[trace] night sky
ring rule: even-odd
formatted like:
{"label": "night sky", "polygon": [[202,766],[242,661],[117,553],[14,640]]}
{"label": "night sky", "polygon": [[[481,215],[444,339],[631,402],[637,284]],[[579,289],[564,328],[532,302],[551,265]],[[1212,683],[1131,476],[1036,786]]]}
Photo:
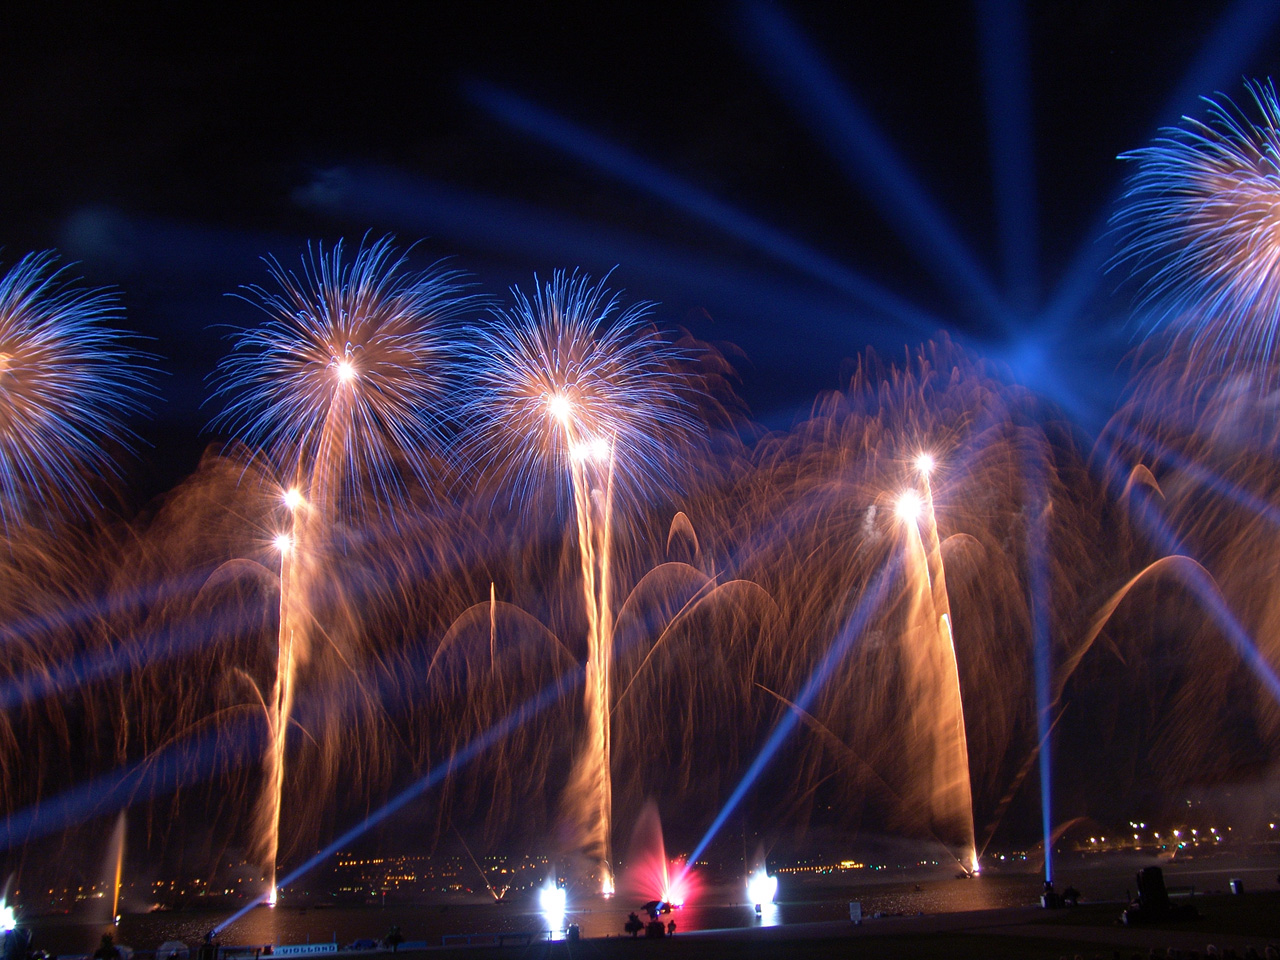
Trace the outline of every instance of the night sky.
{"label": "night sky", "polygon": [[[659,301],[659,323],[738,348],[743,393],[757,420],[784,428],[841,379],[842,362],[870,346],[892,358],[941,330],[1008,366],[1009,375],[1043,389],[1088,433],[1114,404],[1137,328],[1133,289],[1100,269],[1110,250],[1104,226],[1126,171],[1116,154],[1146,144],[1160,124],[1197,110],[1196,94],[1241,93],[1240,80],[1276,71],[1276,12],[1269,3],[813,4],[447,4],[363,9],[325,4],[231,13],[211,5],[203,15],[160,6],[147,16],[117,13],[111,5],[7,15],[0,41],[0,239],[6,264],[28,250],[57,246],[89,282],[119,289],[131,329],[146,336],[162,370],[159,402],[128,480],[141,502],[189,473],[209,435],[206,377],[224,351],[227,326],[255,322],[254,308],[225,294],[265,278],[263,254],[294,264],[307,241],[395,233],[420,266],[446,256],[495,296],[557,268],[580,266],[639,298]],[[1080,263],[1074,297],[1056,317],[1045,317],[1071,264]],[[898,304],[892,310],[850,290],[859,285]],[[864,125],[832,123],[831,106]]]}

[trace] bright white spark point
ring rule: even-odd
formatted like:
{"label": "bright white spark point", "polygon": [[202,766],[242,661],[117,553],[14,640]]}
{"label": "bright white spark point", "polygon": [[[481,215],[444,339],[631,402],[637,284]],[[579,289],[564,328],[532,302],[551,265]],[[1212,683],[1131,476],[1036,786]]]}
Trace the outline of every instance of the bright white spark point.
{"label": "bright white spark point", "polygon": [[295,511],[303,505],[305,501],[300,491],[296,488],[290,488],[284,492],[282,499],[285,505],[290,511]]}
{"label": "bright white spark point", "polygon": [[674,907],[683,907],[686,898],[685,889],[686,873],[683,868],[683,863],[674,860],[671,866],[675,868],[661,893],[662,900]]}
{"label": "bright white spark point", "polygon": [[755,904],[773,903],[777,887],[777,876],[768,876],[764,868],[760,868],[748,878],[747,883],[748,902]]}
{"label": "bright white spark point", "polygon": [[570,399],[563,394],[557,393],[551,395],[546,402],[548,412],[562,424],[566,425],[570,422],[573,412],[573,405]]}
{"label": "bright white spark point", "polygon": [[609,459],[611,452],[611,446],[608,440],[597,438],[573,445],[570,451],[571,458],[576,462],[591,461],[597,463],[606,463]]}
{"label": "bright white spark point", "polygon": [[566,909],[566,892],[552,881],[548,881],[548,885],[542,888],[539,893],[539,903],[542,913],[552,925],[551,930],[559,929]]}
{"label": "bright white spark point", "polygon": [[932,455],[927,453],[920,453],[915,459],[914,464],[916,469],[923,475],[928,476],[933,470],[936,464]]}
{"label": "bright white spark point", "polygon": [[338,379],[344,383],[348,383],[357,377],[357,369],[351,361],[344,359],[336,363],[335,368]]}
{"label": "bright white spark point", "polygon": [[900,495],[895,506],[895,510],[899,518],[904,521],[916,521],[920,516],[923,509],[923,503],[918,493],[913,490],[907,490]]}
{"label": "bright white spark point", "polygon": [[5,933],[14,929],[16,925],[16,916],[13,907],[0,898],[0,933]]}
{"label": "bright white spark point", "polygon": [[289,534],[281,533],[276,536],[273,542],[276,549],[282,554],[287,554],[293,549],[293,538]]}

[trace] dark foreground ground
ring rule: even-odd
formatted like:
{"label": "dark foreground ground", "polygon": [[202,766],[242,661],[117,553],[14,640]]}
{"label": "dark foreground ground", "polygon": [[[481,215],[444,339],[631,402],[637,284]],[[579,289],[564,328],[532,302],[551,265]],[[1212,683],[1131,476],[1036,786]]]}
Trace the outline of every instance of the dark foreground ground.
{"label": "dark foreground ground", "polygon": [[1122,904],[1091,904],[1059,911],[1022,908],[969,913],[869,920],[856,927],[849,923],[814,923],[765,928],[683,933],[658,941],[617,937],[525,945],[448,947],[402,953],[409,958],[492,960],[586,960],[624,958],[631,960],[719,960],[723,958],[882,958],[886,960],[1052,960],[1062,957],[1148,958],[1153,948],[1163,957],[1168,949],[1205,955],[1208,944],[1235,951],[1242,958],[1250,945],[1261,955],[1268,944],[1280,944],[1280,892],[1195,897],[1201,920],[1136,928],[1123,927],[1117,920]]}

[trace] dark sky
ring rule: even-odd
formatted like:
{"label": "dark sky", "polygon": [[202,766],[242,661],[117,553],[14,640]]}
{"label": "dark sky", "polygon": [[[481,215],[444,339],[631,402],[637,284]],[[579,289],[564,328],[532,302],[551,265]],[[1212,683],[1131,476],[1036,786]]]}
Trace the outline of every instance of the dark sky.
{"label": "dark sky", "polygon": [[[494,294],[562,266],[607,271],[634,297],[660,301],[659,321],[742,347],[743,391],[759,419],[782,426],[839,379],[840,362],[870,345],[893,356],[942,327],[974,348],[1012,364],[1012,375],[1047,387],[1087,428],[1115,396],[1117,368],[1131,342],[1131,292],[1086,263],[1080,297],[1057,319],[1043,316],[1067,267],[1082,250],[1106,257],[1098,233],[1124,175],[1117,153],[1146,143],[1158,125],[1197,107],[1191,93],[1241,92],[1241,77],[1270,75],[1277,59],[1270,3],[1154,2],[790,4],[761,8],[724,4],[418,4],[406,9],[320,4],[233,14],[211,4],[204,17],[160,6],[144,17],[96,7],[7,16],[0,39],[0,232],[6,263],[32,248],[60,247],[89,281],[119,288],[132,329],[149,336],[167,374],[134,481],[149,496],[189,470],[204,442],[206,377],[225,347],[218,325],[253,323],[254,310],[225,293],[264,277],[261,254],[295,262],[306,241],[394,232],[405,243],[421,240],[415,261],[450,256]],[[485,109],[484,92],[513,96],[592,135],[642,165],[626,176],[591,165]],[[1031,173],[1031,217],[1024,211],[1024,283],[1014,283],[1004,258],[998,182],[1019,171]],[[859,130],[815,116],[802,79],[813,66],[869,125]],[[835,268],[909,303],[923,321],[890,315],[829,278]],[[936,236],[947,235],[1001,299],[1002,317],[961,281]],[[1006,110],[1024,94],[1030,126],[1001,141],[989,121],[991,91]],[[780,15],[809,47],[789,74],[780,67],[779,32],[759,25]],[[869,141],[888,149],[852,165],[837,144]],[[1022,8],[1024,30],[1006,15]]]}

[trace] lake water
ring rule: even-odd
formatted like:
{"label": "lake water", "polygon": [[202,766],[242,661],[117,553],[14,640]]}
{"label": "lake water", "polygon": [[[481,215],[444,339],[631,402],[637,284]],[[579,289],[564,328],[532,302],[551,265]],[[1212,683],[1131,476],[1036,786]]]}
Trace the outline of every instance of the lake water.
{"label": "lake water", "polygon": [[[584,937],[621,936],[628,914],[640,906],[620,897],[606,901],[596,896],[576,896],[570,890],[568,911],[561,923],[538,912],[536,901],[409,904],[307,908],[286,905],[255,909],[220,933],[219,941],[226,946],[338,941],[342,946],[361,938],[380,939],[393,924],[399,926],[406,940],[439,944],[442,937],[473,934],[524,933],[559,936],[565,923],[577,923]],[[737,887],[705,889],[698,900],[662,919],[676,921],[678,932],[847,919],[849,900],[860,900],[865,918],[877,913],[910,915],[990,909],[1036,904],[1042,886],[1039,874],[989,871],[970,881],[938,876],[907,879],[877,876],[858,883],[842,878],[780,877],[778,903],[764,906],[759,917]],[[153,950],[165,940],[178,940],[193,946],[228,914],[211,911],[179,911],[124,915],[116,940],[140,950]],[[1195,886],[1197,892],[1227,891],[1229,878],[1243,878],[1247,889],[1274,889],[1280,864],[1267,858],[1244,861],[1212,860],[1162,864],[1170,888]],[[1059,863],[1056,879],[1059,891],[1072,884],[1089,900],[1122,900],[1134,887],[1134,871],[1156,860],[1137,856],[1125,859],[1105,858]],[[105,926],[68,917],[43,917],[24,923],[32,932],[34,946],[62,955],[93,951]]]}

